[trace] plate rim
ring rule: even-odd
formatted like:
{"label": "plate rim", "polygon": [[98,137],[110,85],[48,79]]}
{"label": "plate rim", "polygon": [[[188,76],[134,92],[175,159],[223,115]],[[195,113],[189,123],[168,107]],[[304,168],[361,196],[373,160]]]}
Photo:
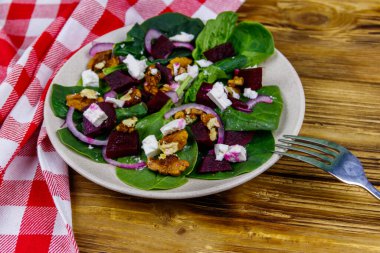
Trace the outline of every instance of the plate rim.
{"label": "plate rim", "polygon": [[[235,180],[228,183],[215,186],[209,188],[196,191],[178,192],[166,192],[166,190],[143,190],[127,185],[128,186],[133,188],[132,192],[127,189],[119,188],[115,185],[107,183],[107,181],[98,180],[98,178],[92,176],[92,173],[89,173],[78,165],[72,162],[63,152],[63,151],[55,147],[54,142],[58,139],[55,132],[54,132],[48,127],[49,123],[46,123],[46,128],[47,134],[52,143],[52,144],[56,151],[63,160],[69,166],[79,174],[89,180],[103,187],[121,193],[133,196],[152,199],[185,199],[205,196],[214,194],[234,188],[247,182],[258,176],[273,166],[281,157],[279,154],[274,154],[263,164],[259,168],[241,175],[250,175],[243,177],[235,177]],[[300,108],[296,124],[293,131],[290,134],[296,135],[300,132],[304,118],[305,112],[305,96],[303,86],[300,77],[288,59],[277,49],[275,49],[275,53],[283,57],[290,70],[292,75],[296,77],[297,81],[295,83],[300,94]],[[75,56],[79,51],[93,42],[89,42],[77,50],[60,68],[54,77],[48,89],[44,107],[44,119],[46,120],[48,114],[48,110],[52,111],[50,106],[52,89],[52,85],[60,74],[64,66],[70,62],[71,58]],[[108,36],[113,33],[117,33],[122,31],[126,32],[131,29],[132,25],[127,26],[116,29],[95,39],[94,41],[101,40],[103,37]],[[200,179],[189,178],[187,184],[194,180],[202,180]],[[275,142],[277,143],[277,139],[274,135]],[[114,167],[114,173],[116,174],[115,169]]]}

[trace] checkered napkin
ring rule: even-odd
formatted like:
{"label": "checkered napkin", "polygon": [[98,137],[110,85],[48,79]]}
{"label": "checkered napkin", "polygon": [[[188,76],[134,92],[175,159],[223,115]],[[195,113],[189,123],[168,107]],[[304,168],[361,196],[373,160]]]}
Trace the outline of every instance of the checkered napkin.
{"label": "checkered napkin", "polygon": [[82,46],[108,32],[128,24],[135,23],[165,12],[180,12],[187,15],[207,19],[215,17],[217,13],[227,10],[236,10],[244,0],[143,0],[115,1],[98,0],[14,0],[0,0],[0,7],[0,213],[0,252],[78,252],[78,248],[73,236],[69,184],[67,166],[54,150],[47,136],[43,123],[43,106],[47,89],[55,73],[70,55]]}

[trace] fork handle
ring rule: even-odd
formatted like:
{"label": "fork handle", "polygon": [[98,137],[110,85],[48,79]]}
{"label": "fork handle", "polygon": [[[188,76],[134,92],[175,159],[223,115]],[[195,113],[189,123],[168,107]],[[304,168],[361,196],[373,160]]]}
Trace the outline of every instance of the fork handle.
{"label": "fork handle", "polygon": [[375,188],[368,180],[363,186],[363,188],[364,188],[369,192],[375,197],[380,200],[380,191]]}

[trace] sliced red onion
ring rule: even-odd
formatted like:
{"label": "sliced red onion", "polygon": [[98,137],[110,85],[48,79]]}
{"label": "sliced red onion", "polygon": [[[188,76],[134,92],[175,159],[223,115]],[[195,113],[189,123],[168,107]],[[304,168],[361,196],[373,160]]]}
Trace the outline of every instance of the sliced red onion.
{"label": "sliced red onion", "polygon": [[179,87],[181,85],[177,82],[172,81],[172,83],[171,81],[169,86],[171,89],[172,90],[176,91]]}
{"label": "sliced red onion", "polygon": [[165,93],[168,97],[170,97],[173,102],[173,103],[177,103],[179,99],[179,98],[176,92],[174,91],[169,91]]}
{"label": "sliced red onion", "polygon": [[117,97],[117,93],[114,91],[112,90],[104,94],[103,98],[106,100],[107,97],[114,98],[115,98]]}
{"label": "sliced red onion", "polygon": [[273,99],[269,96],[263,95],[259,95],[257,98],[249,100],[247,103],[248,107],[248,109],[252,109],[257,103],[266,103],[270,104],[273,103]]}
{"label": "sliced red onion", "polygon": [[103,157],[106,162],[110,164],[121,168],[128,169],[136,169],[134,170],[140,169],[146,166],[146,163],[142,161],[143,162],[140,162],[132,164],[122,163],[112,159],[106,156],[106,147],[103,147],[102,152]]}
{"label": "sliced red onion", "polygon": [[89,55],[92,57],[95,56],[96,53],[105,51],[113,49],[114,43],[93,43],[93,45],[89,51]]}
{"label": "sliced red onion", "polygon": [[73,121],[73,114],[75,109],[73,107],[69,107],[69,108],[66,119],[67,126],[68,128],[74,136],[83,142],[89,144],[99,146],[103,146],[107,145],[108,140],[98,140],[84,135],[84,134],[77,130],[77,129],[74,122]]}
{"label": "sliced red onion", "polygon": [[173,45],[177,48],[186,48],[192,51],[193,49],[194,51],[194,46],[191,44],[187,42],[173,42]]}
{"label": "sliced red onion", "polygon": [[145,36],[144,42],[145,46],[146,49],[149,54],[151,54],[152,40],[157,39],[163,34],[157,30],[153,29],[149,29],[151,30],[148,30]]}
{"label": "sliced red onion", "polygon": [[192,108],[200,110],[208,114],[210,114],[214,115],[217,119],[220,126],[218,129],[218,138],[217,143],[223,143],[224,139],[224,129],[223,124],[219,116],[212,108],[202,105],[194,103],[190,103],[172,109],[166,113],[165,112],[164,118],[167,119],[174,115],[175,113],[188,109],[192,109]]}

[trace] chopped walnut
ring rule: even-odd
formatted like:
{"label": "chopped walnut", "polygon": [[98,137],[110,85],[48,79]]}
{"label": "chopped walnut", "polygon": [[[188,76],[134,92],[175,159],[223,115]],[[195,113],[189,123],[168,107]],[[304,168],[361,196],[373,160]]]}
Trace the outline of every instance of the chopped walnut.
{"label": "chopped walnut", "polygon": [[97,91],[90,89],[83,89],[80,93],[81,96],[84,97],[91,99],[97,99],[99,94]]}
{"label": "chopped walnut", "polygon": [[211,128],[210,131],[209,136],[211,141],[215,141],[217,138],[217,133],[216,128]]}
{"label": "chopped walnut", "polygon": [[87,68],[92,70],[98,74],[99,78],[102,78],[106,75],[101,71],[105,68],[116,66],[120,64],[118,57],[114,57],[112,54],[112,50],[106,50],[108,51],[99,52],[93,57],[90,59],[87,65]]}
{"label": "chopped walnut", "polygon": [[135,126],[138,120],[138,118],[134,116],[131,118],[130,118],[123,120],[120,124],[116,126],[116,129],[117,131],[131,133],[135,131]]}
{"label": "chopped walnut", "polygon": [[238,86],[242,86],[244,83],[244,78],[242,77],[234,76],[233,79],[228,80],[228,86],[233,87]]}
{"label": "chopped walnut", "polygon": [[166,155],[176,154],[175,153],[180,150],[179,149],[178,142],[171,142],[169,143],[163,142],[162,145],[160,141],[159,149]]}
{"label": "chopped walnut", "polygon": [[[171,154],[183,149],[187,143],[188,138],[188,134],[186,130],[181,130],[165,136],[160,140],[159,144],[161,151],[167,155],[171,153],[168,152],[166,152],[167,150],[175,147],[176,149],[176,151],[172,152]],[[176,145],[169,146],[171,145],[168,144],[173,144],[171,143],[176,143]]]}
{"label": "chopped walnut", "polygon": [[147,164],[147,166],[150,170],[155,171],[163,175],[180,176],[182,172],[186,170],[186,168],[190,166],[189,162],[185,160],[180,160],[177,156],[173,155],[169,155],[164,159],[159,159],[149,158]]}
{"label": "chopped walnut", "polygon": [[178,119],[181,118],[185,119],[185,113],[182,111],[180,111],[174,114],[174,119]]}
{"label": "chopped walnut", "polygon": [[192,63],[192,60],[190,58],[184,57],[177,57],[171,60],[170,61],[167,67],[172,70],[174,69],[173,66],[175,63],[179,63],[180,65],[180,67],[185,68]]}
{"label": "chopped walnut", "polygon": [[217,132],[216,128],[219,127],[220,127],[220,125],[217,119],[214,115],[210,114],[202,114],[201,116],[201,120],[206,127],[210,130],[209,135],[211,141],[215,141],[217,138]]}
{"label": "chopped walnut", "polygon": [[217,118],[212,114],[208,114],[204,113],[201,115],[201,120],[206,127],[207,125],[207,124],[209,121],[210,120],[213,118]]}
{"label": "chopped walnut", "polygon": [[125,101],[125,102],[124,106],[128,107],[136,104],[140,102],[141,102],[142,98],[142,94],[140,90],[134,87],[132,87],[127,93],[123,95],[120,99],[121,100]]}
{"label": "chopped walnut", "polygon": [[101,97],[94,99],[89,98],[76,93],[77,94],[70,94],[66,96],[66,105],[70,107],[74,107],[76,109],[80,111],[82,111],[87,107],[93,103],[96,102],[103,102],[103,98]]}
{"label": "chopped walnut", "polygon": [[178,70],[177,75],[180,75],[187,72],[186,68],[180,67]]}
{"label": "chopped walnut", "polygon": [[241,92],[239,88],[235,87],[232,87],[229,86],[225,87],[229,95],[235,98],[236,98],[236,93],[239,97],[239,95]]}
{"label": "chopped walnut", "polygon": [[169,85],[168,84],[164,84],[160,89],[162,92],[166,92],[171,91],[171,89]]}
{"label": "chopped walnut", "polygon": [[193,123],[199,118],[195,115],[186,115],[185,118],[186,124],[188,125]]}
{"label": "chopped walnut", "polygon": [[[145,78],[146,82],[144,84],[144,90],[149,93],[153,95],[155,95],[158,91],[158,85],[161,79],[161,73],[158,71],[157,70],[154,65],[150,65],[152,66],[149,66],[146,73],[145,74]],[[156,74],[154,74],[153,75],[152,70],[155,70]]]}

